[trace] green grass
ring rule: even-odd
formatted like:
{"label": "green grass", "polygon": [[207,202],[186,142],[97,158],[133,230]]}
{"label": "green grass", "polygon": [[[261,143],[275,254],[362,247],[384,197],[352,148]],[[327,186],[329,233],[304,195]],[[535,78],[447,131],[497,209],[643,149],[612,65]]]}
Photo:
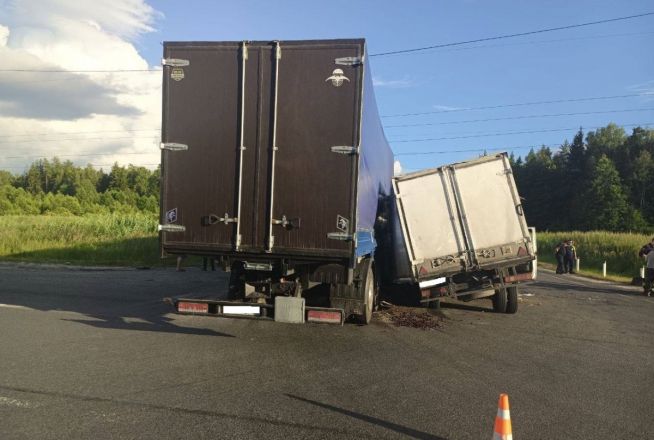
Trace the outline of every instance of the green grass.
{"label": "green grass", "polygon": [[[67,263],[77,265],[160,266],[165,263],[159,257],[158,237],[156,232],[157,220],[155,215],[137,214],[122,215],[110,214],[81,216],[0,216],[0,261],[14,261],[52,263]],[[607,261],[608,274],[625,282],[638,275],[642,262],[637,255],[639,248],[651,239],[650,235],[625,233],[595,232],[574,232],[561,233],[539,232],[538,237],[539,261],[555,265],[554,246],[563,239],[575,239],[578,254],[581,259],[581,272],[588,275],[601,277],[602,262]],[[186,266],[197,264],[194,258],[185,262]],[[174,264],[174,259],[167,259],[166,264]]]}
{"label": "green grass", "polygon": [[638,251],[643,245],[651,240],[652,235],[629,233],[617,233],[601,231],[593,231],[587,232],[574,231],[570,232],[538,232],[538,253],[539,261],[551,264],[556,264],[554,253],[554,248],[560,241],[570,239],[574,240],[580,262],[580,273],[593,276],[602,277],[602,262],[607,261],[607,274],[622,280],[630,280],[635,276],[639,276],[639,270],[643,264],[643,260],[638,257]]}
{"label": "green grass", "polygon": [[163,264],[159,256],[158,238],[156,230],[157,222],[156,216],[141,214],[119,215],[62,216],[0,216],[0,260],[54,263],[68,263],[78,265],[154,266]]}

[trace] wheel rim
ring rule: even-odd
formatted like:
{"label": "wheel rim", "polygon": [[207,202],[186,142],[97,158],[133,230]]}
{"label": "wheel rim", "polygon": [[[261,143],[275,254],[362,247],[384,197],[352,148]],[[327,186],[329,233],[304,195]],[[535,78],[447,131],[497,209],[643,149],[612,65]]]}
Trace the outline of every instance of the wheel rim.
{"label": "wheel rim", "polygon": [[369,271],[367,282],[366,291],[366,307],[365,311],[366,317],[366,321],[370,321],[372,315],[374,304],[374,276],[372,271]]}

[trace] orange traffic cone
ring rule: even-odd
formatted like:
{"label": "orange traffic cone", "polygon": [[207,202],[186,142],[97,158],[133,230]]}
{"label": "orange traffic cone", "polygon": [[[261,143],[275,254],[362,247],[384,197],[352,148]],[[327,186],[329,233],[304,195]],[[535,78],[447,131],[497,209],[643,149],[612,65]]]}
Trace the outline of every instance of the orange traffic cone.
{"label": "orange traffic cone", "polygon": [[498,405],[498,411],[495,420],[493,440],[512,440],[512,431],[509,406],[509,399],[507,394],[500,394]]}

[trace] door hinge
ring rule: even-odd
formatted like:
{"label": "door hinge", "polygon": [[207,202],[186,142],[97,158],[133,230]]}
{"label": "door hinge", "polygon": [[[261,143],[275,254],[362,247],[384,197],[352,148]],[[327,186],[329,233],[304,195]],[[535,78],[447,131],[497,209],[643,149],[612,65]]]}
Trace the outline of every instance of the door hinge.
{"label": "door hinge", "polygon": [[351,241],[354,239],[354,235],[342,232],[332,232],[327,234],[327,238],[336,240],[347,241]]}
{"label": "door hinge", "polygon": [[351,146],[332,146],[331,149],[332,152],[342,154],[351,155],[358,154],[359,150],[357,147]]}
{"label": "door hinge", "polygon": [[158,227],[158,231],[169,232],[183,232],[186,230],[185,226],[172,224],[167,224],[163,225],[159,224]]}
{"label": "door hinge", "polygon": [[363,57],[343,57],[339,58],[336,58],[334,61],[336,65],[355,66],[362,65],[363,63]]}
{"label": "door hinge", "polygon": [[161,150],[180,151],[184,151],[188,150],[188,145],[179,143],[162,143],[160,144],[160,148]]}
{"label": "door hinge", "polygon": [[171,58],[163,58],[161,62],[163,66],[180,67],[189,66],[190,64],[190,60]]}

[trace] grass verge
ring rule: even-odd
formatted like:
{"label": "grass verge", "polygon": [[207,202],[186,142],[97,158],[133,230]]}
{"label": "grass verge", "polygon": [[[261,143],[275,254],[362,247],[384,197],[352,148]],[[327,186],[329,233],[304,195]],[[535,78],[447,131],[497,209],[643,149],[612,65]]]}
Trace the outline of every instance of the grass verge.
{"label": "grass verge", "polygon": [[[580,262],[580,273],[601,279],[610,279],[631,281],[632,277],[639,276],[639,271],[645,261],[638,257],[638,251],[643,245],[651,240],[651,235],[628,233],[617,233],[601,231],[593,231],[587,232],[574,231],[570,232],[538,232],[538,257],[540,262],[556,265],[554,249],[559,242],[570,239],[574,240]],[[602,278],[602,265],[605,260],[607,264],[607,278]]]}
{"label": "grass verge", "polygon": [[0,261],[7,261],[54,263],[99,266],[160,266],[164,264],[159,257],[158,239],[156,229],[157,219],[143,214],[125,215],[53,216],[0,216]]}

